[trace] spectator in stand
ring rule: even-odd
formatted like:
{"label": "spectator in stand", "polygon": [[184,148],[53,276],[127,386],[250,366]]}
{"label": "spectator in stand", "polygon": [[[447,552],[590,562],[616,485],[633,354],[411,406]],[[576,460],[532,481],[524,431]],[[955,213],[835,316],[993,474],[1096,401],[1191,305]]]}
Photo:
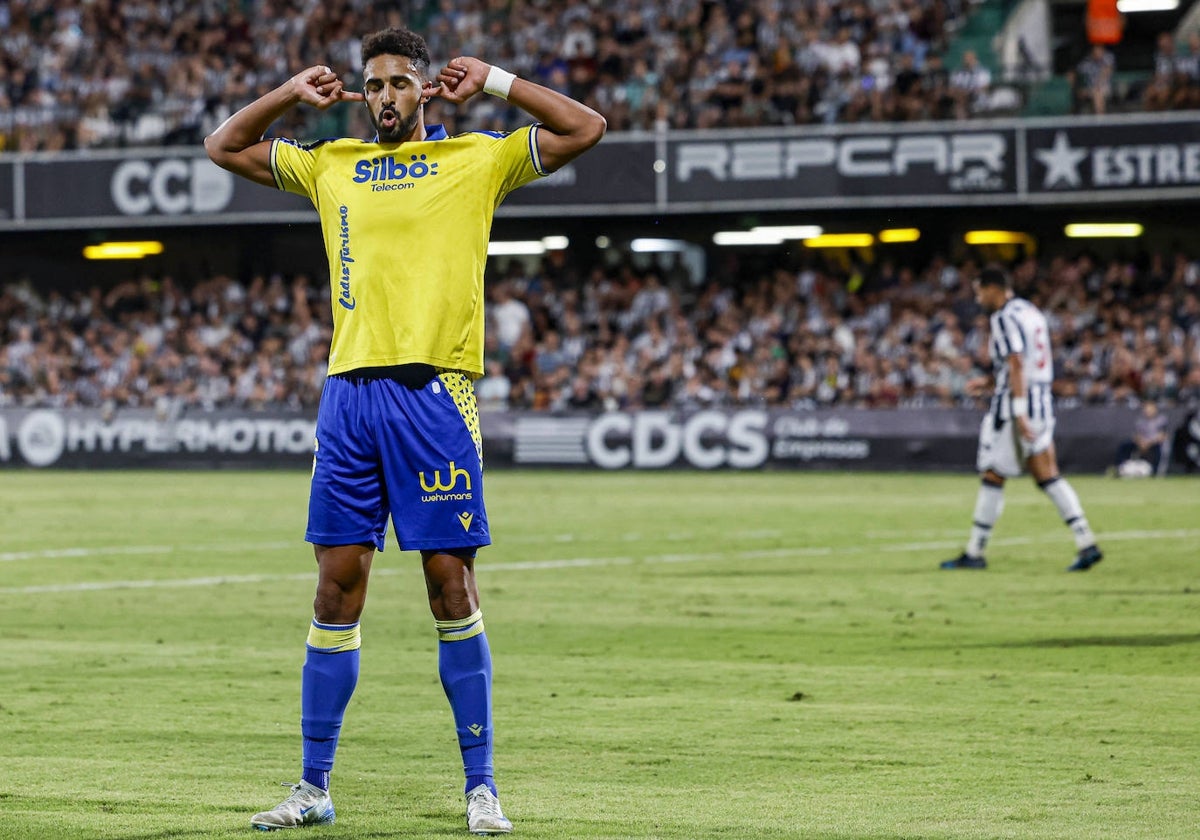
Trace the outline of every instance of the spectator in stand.
{"label": "spectator in stand", "polygon": [[923,119],[928,112],[928,104],[922,75],[916,67],[914,56],[910,53],[900,53],[899,63],[892,86],[888,92],[885,113],[891,119],[897,121],[909,121]]}
{"label": "spectator in stand", "polygon": [[925,95],[925,115],[933,119],[948,119],[954,116],[955,102],[951,87],[949,71],[945,67],[940,53],[931,53],[927,57],[922,73],[922,89]]}
{"label": "spectator in stand", "polygon": [[525,302],[514,296],[512,281],[503,281],[492,287],[493,304],[489,312],[494,328],[488,332],[495,332],[500,349],[507,352],[511,351],[530,330],[531,320],[529,308]]}
{"label": "spectator in stand", "polygon": [[975,50],[966,50],[962,58],[962,65],[950,75],[949,94],[954,104],[954,115],[956,119],[966,119],[973,115],[989,110],[989,98],[991,91],[991,72],[981,64]]}
{"label": "spectator in stand", "polygon": [[1073,93],[1074,113],[1082,113],[1107,114],[1113,94],[1113,77],[1115,70],[1115,59],[1111,51],[1102,44],[1093,44],[1087,56],[1081,60],[1069,76]]}
{"label": "spectator in stand", "polygon": [[1175,63],[1175,77],[1177,89],[1173,98],[1175,108],[1186,109],[1200,108],[1200,32],[1192,31],[1187,38],[1187,50],[1177,56]]}
{"label": "spectator in stand", "polygon": [[1144,461],[1149,465],[1149,475],[1158,475],[1161,466],[1168,429],[1168,418],[1160,412],[1157,404],[1149,399],[1142,403],[1138,418],[1135,422],[1132,436],[1120,444],[1116,453],[1115,467],[1118,474],[1124,474],[1123,467],[1132,459]]}
{"label": "spectator in stand", "polygon": [[541,342],[537,344],[534,363],[537,374],[552,377],[558,375],[561,371],[570,369],[571,365],[570,356],[562,349],[560,336],[556,329],[550,328],[545,331]]}
{"label": "spectator in stand", "polygon": [[1177,59],[1174,38],[1170,32],[1163,32],[1158,36],[1157,47],[1154,57],[1154,69],[1152,78],[1144,90],[1142,99],[1144,108],[1150,111],[1165,110],[1171,108],[1176,101]]}
{"label": "spectator in stand", "polygon": [[591,378],[586,376],[576,376],[571,380],[569,392],[566,396],[562,407],[566,410],[586,412],[598,412],[604,408],[604,403]]}

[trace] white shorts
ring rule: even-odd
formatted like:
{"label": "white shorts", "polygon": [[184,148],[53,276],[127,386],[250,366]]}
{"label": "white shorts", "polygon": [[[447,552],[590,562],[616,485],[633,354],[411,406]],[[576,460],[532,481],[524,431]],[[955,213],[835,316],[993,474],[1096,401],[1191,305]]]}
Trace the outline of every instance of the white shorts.
{"label": "white shorts", "polygon": [[1034,434],[1034,441],[1028,441],[1021,437],[1014,421],[1010,419],[1001,421],[998,429],[993,415],[987,414],[981,423],[977,461],[977,469],[980,473],[990,470],[1003,477],[1010,478],[1023,475],[1027,459],[1052,447],[1055,422],[1053,418],[1027,421]]}

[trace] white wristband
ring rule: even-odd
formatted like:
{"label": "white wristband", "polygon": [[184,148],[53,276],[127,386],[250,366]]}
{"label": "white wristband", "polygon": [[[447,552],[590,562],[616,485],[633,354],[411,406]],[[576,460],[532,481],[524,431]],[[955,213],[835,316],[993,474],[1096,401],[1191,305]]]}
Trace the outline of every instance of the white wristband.
{"label": "white wristband", "polygon": [[507,100],[513,82],[516,78],[515,74],[508,72],[497,66],[493,65],[490,69],[483,87],[484,92],[502,99]]}
{"label": "white wristband", "polygon": [[1014,417],[1028,417],[1028,398],[1023,396],[1020,397],[1014,396],[1011,400],[1012,413]]}

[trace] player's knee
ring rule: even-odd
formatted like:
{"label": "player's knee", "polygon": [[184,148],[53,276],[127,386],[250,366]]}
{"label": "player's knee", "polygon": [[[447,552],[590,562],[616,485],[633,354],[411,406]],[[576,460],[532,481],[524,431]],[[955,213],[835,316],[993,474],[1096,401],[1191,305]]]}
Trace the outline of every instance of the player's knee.
{"label": "player's knee", "polygon": [[1003,476],[991,470],[986,470],[981,476],[981,481],[985,484],[999,488],[1003,488],[1005,484],[1005,480]]}
{"label": "player's knee", "polygon": [[468,569],[462,574],[442,576],[431,582],[428,589],[430,608],[435,618],[440,621],[454,621],[468,617],[479,608],[478,596],[474,584],[473,577]]}
{"label": "player's knee", "polygon": [[323,577],[319,582],[314,600],[314,615],[319,622],[332,624],[349,624],[358,621],[364,604],[365,592],[360,582]]}
{"label": "player's knee", "polygon": [[468,617],[478,608],[478,597],[474,581],[473,566],[475,553],[474,549],[430,551],[423,553],[423,562],[431,611],[437,620],[456,620]]}
{"label": "player's knee", "polygon": [[462,581],[455,581],[444,584],[436,597],[431,595],[430,604],[434,616],[439,620],[458,620],[468,617],[479,608],[478,598]]}
{"label": "player's knee", "polygon": [[1056,473],[1055,474],[1043,475],[1035,475],[1034,477],[1039,489],[1047,493],[1051,487],[1060,480],[1061,476]]}

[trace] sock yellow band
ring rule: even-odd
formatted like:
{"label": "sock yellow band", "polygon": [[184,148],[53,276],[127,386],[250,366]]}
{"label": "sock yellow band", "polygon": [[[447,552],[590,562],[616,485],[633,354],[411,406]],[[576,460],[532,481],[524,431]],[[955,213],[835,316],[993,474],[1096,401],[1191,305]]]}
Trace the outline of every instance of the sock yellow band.
{"label": "sock yellow band", "polygon": [[458,641],[471,638],[484,632],[484,628],[481,610],[477,610],[471,615],[463,619],[444,621],[435,621],[440,641]]}
{"label": "sock yellow band", "polygon": [[336,653],[359,649],[361,644],[360,628],[358,622],[352,625],[332,627],[328,625],[320,626],[314,621],[310,626],[307,642],[309,648],[325,653]]}

